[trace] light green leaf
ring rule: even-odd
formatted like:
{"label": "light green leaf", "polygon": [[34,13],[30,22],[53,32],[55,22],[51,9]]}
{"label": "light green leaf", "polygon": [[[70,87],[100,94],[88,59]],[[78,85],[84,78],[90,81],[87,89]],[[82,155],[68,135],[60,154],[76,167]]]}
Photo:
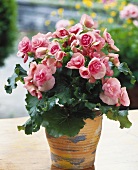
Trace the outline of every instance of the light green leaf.
{"label": "light green leaf", "polygon": [[109,110],[107,114],[106,114],[108,118],[112,120],[119,121],[120,125],[120,128],[130,128],[132,124],[128,119],[128,110],[114,111],[116,110],[112,111],[114,110],[110,111]]}
{"label": "light green leaf", "polygon": [[128,111],[126,110],[122,110],[124,111],[119,111],[118,120],[120,123],[120,128],[130,128],[132,124],[128,119],[127,115],[128,117]]}

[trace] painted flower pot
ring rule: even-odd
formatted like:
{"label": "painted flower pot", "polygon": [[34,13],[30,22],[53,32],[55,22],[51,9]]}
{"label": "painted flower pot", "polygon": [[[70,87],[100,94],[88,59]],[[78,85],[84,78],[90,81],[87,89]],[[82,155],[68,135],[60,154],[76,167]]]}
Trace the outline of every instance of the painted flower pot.
{"label": "painted flower pot", "polygon": [[95,120],[87,119],[86,118],[86,123],[83,129],[80,130],[79,134],[73,137],[61,136],[63,137],[56,138],[52,136],[50,136],[47,132],[46,134],[49,145],[50,146],[51,156],[52,165],[58,167],[58,168],[69,169],[84,169],[95,166],[94,165],[95,157],[97,145],[99,141],[102,127],[102,116],[99,116],[94,119]]}

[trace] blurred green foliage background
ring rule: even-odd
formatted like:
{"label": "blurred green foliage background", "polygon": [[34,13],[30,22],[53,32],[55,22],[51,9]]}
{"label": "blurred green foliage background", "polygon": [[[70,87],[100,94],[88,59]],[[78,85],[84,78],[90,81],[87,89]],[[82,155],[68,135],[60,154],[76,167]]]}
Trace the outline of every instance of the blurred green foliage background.
{"label": "blurred green foliage background", "polygon": [[0,0],[0,66],[4,64],[4,60],[8,55],[8,54],[12,52],[13,48],[13,45],[15,41],[16,37],[17,27],[17,22],[16,24],[17,18],[17,6],[15,0]]}

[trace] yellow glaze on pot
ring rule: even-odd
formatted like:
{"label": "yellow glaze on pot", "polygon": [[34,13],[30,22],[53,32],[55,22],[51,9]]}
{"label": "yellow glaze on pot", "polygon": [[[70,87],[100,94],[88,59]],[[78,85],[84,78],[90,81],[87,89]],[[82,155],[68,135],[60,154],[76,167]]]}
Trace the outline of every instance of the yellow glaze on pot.
{"label": "yellow glaze on pot", "polygon": [[102,116],[99,116],[94,119],[95,120],[87,119],[86,118],[86,123],[83,129],[80,130],[79,134],[73,137],[61,136],[63,137],[56,138],[46,133],[47,139],[50,147],[52,164],[57,167],[65,169],[83,169],[88,168],[93,166],[94,164],[96,149],[100,137],[102,126]]}

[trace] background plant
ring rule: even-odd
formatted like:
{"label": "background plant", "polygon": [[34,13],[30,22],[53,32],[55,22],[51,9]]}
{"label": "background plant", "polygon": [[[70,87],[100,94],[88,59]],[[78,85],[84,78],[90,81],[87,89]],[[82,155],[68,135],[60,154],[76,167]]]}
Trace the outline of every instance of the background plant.
{"label": "background plant", "polygon": [[14,0],[0,0],[0,65],[2,65],[4,64],[4,60],[13,49],[14,41],[16,38],[16,33],[17,29],[16,25],[17,13],[17,8],[16,1]]}

